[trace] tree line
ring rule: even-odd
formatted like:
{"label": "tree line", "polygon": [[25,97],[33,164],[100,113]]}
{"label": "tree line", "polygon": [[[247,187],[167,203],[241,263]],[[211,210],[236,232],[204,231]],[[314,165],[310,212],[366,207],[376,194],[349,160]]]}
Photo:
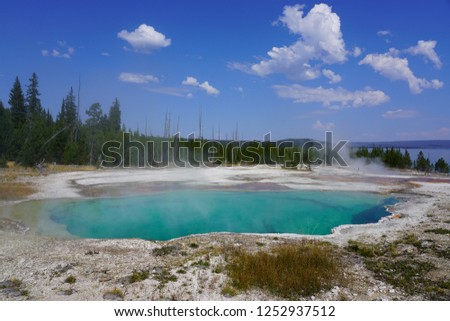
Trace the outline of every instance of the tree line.
{"label": "tree line", "polygon": [[[91,105],[86,111],[86,120],[82,123],[79,113],[79,103],[72,87],[62,101],[60,110],[54,119],[48,108],[46,109],[41,105],[38,76],[33,72],[24,91],[17,76],[10,91],[7,108],[0,99],[0,167],[6,167],[8,160],[27,167],[32,167],[45,162],[50,163],[78,165],[88,164],[97,166],[101,163],[103,155],[101,151],[102,145],[108,141],[122,141],[125,133],[125,125],[121,125],[121,110],[119,100],[115,99],[109,109],[109,113],[104,113],[101,105],[97,102]],[[309,146],[286,148],[275,143],[271,145],[255,141],[237,141],[237,128],[234,141],[222,140],[214,142],[221,145],[223,153],[223,165],[272,162],[293,168],[300,164],[310,164],[310,160],[318,157]],[[134,141],[144,144],[149,141],[155,142],[153,151],[157,159],[163,157],[164,151],[163,143],[168,141],[170,126],[165,131],[164,137],[157,137],[144,135],[137,130],[133,132],[129,130],[129,137]],[[143,162],[144,153],[139,153],[137,148],[121,151],[121,157],[136,166]],[[197,147],[198,141],[188,140],[186,146],[190,153],[198,159],[202,158],[201,151]],[[256,156],[252,160],[239,149],[243,144]],[[209,141],[202,138],[199,143],[203,144]],[[173,162],[173,152],[167,157]],[[167,114],[165,122],[167,127]]]}
{"label": "tree line", "polygon": [[120,104],[117,98],[113,101],[108,114],[104,114],[99,103],[92,104],[86,112],[87,118],[83,124],[80,119],[77,99],[72,87],[62,100],[61,107],[55,119],[48,109],[43,108],[40,98],[38,76],[33,72],[24,93],[20,81],[17,76],[9,94],[8,107],[6,107],[0,99],[0,166],[6,167],[6,160],[11,160],[24,166],[33,166],[44,161],[62,164],[96,164],[99,159],[100,144],[104,141],[121,137],[121,115]]}
{"label": "tree line", "polygon": [[449,173],[449,165],[441,156],[433,165],[430,160],[431,159],[425,157],[422,151],[419,152],[416,160],[412,161],[409,153],[406,148],[403,154],[400,149],[378,147],[373,147],[370,151],[368,147],[363,146],[354,151],[353,155],[358,158],[364,158],[369,161],[374,160],[380,160],[387,166],[391,168],[410,169],[415,169],[424,172],[428,172]]}

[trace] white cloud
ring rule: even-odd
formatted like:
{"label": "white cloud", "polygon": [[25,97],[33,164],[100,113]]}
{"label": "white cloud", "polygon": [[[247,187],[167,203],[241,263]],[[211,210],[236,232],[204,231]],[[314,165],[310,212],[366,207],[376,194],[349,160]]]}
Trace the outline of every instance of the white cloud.
{"label": "white cloud", "polygon": [[417,112],[413,110],[408,110],[399,109],[395,110],[390,110],[382,114],[382,117],[389,119],[396,119],[411,118],[416,116],[417,114]]}
{"label": "white cloud", "polygon": [[185,85],[195,86],[199,86],[199,83],[196,78],[189,76],[183,81],[182,80],[182,84]]}
{"label": "white cloud", "polygon": [[381,30],[377,32],[377,36],[384,37],[388,36],[392,36],[392,32],[389,30]]}
{"label": "white cloud", "polygon": [[145,53],[149,53],[153,50],[158,48],[165,47],[169,46],[171,43],[171,39],[169,39],[163,34],[157,31],[151,26],[145,24],[141,24],[138,28],[131,32],[124,30],[120,31],[117,35],[120,39],[127,41],[133,48],[136,51]]}
{"label": "white cloud", "polygon": [[101,55],[106,57],[110,57],[110,54],[107,52],[102,52]]}
{"label": "white cloud", "polygon": [[199,85],[199,87],[203,89],[209,94],[215,95],[221,93],[217,89],[210,85],[208,81],[206,81]]}
{"label": "white cloud", "polygon": [[376,71],[387,78],[394,80],[400,80],[408,82],[409,88],[412,93],[416,94],[421,93],[423,89],[427,88],[440,89],[444,84],[438,80],[433,80],[429,81],[423,78],[417,78],[408,66],[408,60],[405,58],[394,57],[393,54],[399,52],[394,49],[388,53],[382,54],[368,54],[364,59],[359,62],[359,65],[369,65]]}
{"label": "white cloud", "polygon": [[353,50],[352,55],[355,57],[359,57],[361,54],[362,53],[362,49],[361,48],[356,46]]}
{"label": "white cloud", "polygon": [[280,73],[285,75],[289,78],[299,80],[305,80],[314,79],[320,77],[321,73],[319,69],[319,65],[345,62],[347,53],[340,28],[340,18],[336,13],[332,12],[332,8],[325,4],[316,4],[304,17],[303,6],[297,5],[284,7],[283,15],[277,20],[287,27],[289,31],[299,37],[297,41],[290,46],[274,47],[266,54],[270,57],[250,66],[238,63],[231,64],[230,67],[236,69],[261,76],[265,76],[275,73]]}
{"label": "white cloud", "polygon": [[292,99],[297,103],[321,103],[327,107],[333,107],[333,104],[340,104],[340,107],[350,107],[373,106],[387,102],[390,98],[383,91],[366,89],[361,91],[356,91],[352,92],[342,88],[324,88],[320,86],[315,88],[302,86],[297,84],[288,86],[284,85],[276,85],[274,87],[278,96],[284,98]]}
{"label": "white cloud", "polygon": [[313,125],[313,129],[322,130],[332,130],[335,126],[336,125],[332,122],[326,123],[322,123],[321,121],[317,120]]}
{"label": "white cloud", "polygon": [[67,45],[65,41],[58,41],[57,43],[60,48],[59,49],[55,49],[49,50],[45,49],[41,50],[41,52],[42,56],[49,57],[62,58],[69,59],[74,55],[75,51],[76,50],[72,47],[68,46]]}
{"label": "white cloud", "polygon": [[322,72],[322,73],[325,77],[329,79],[329,83],[332,84],[334,84],[340,82],[342,79],[343,78],[339,75],[335,73],[331,70],[327,69],[323,69]]}
{"label": "white cloud", "polygon": [[197,87],[202,89],[206,91],[207,94],[212,95],[216,95],[220,93],[220,91],[212,86],[213,85],[210,85],[208,81],[204,81],[203,83],[199,83],[197,79],[196,78],[188,75],[186,79],[182,81],[182,85],[191,86]]}
{"label": "white cloud", "polygon": [[151,82],[158,82],[159,80],[158,78],[152,75],[139,74],[135,73],[122,72],[119,76],[119,80],[124,82],[140,84],[145,84]]}
{"label": "white cloud", "polygon": [[424,55],[425,59],[430,60],[434,64],[436,68],[440,69],[442,67],[442,63],[439,57],[435,51],[434,49],[436,46],[437,42],[433,40],[428,41],[420,40],[419,40],[416,46],[412,46],[404,51],[410,54],[415,56],[419,55]]}

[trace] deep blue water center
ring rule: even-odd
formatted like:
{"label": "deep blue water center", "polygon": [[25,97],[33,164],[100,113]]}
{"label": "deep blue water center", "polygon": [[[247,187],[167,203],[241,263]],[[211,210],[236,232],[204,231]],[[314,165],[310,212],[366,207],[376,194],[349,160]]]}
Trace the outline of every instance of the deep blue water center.
{"label": "deep blue water center", "polygon": [[48,209],[51,220],[66,226],[67,231],[73,235],[84,238],[139,238],[151,240],[165,240],[188,235],[215,232],[268,233],[289,233],[322,235],[329,234],[333,228],[340,225],[353,223],[358,224],[376,222],[388,213],[384,207],[396,202],[395,198],[375,194],[355,192],[293,191],[232,191],[202,190],[178,190],[142,196],[92,199],[72,201],[59,201]]}

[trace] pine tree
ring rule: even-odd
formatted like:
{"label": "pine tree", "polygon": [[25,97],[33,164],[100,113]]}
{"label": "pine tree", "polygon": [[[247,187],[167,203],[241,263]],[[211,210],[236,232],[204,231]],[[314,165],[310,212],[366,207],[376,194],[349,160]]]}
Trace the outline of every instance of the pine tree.
{"label": "pine tree", "polygon": [[77,107],[75,102],[75,98],[72,87],[71,87],[68,94],[62,101],[61,108],[56,120],[54,137],[51,143],[51,153],[53,161],[68,164],[76,164],[80,163],[81,154],[82,148],[78,148],[77,142],[77,131],[79,124],[77,113]]}
{"label": "pine tree", "polygon": [[11,158],[16,161],[18,160],[18,155],[19,155],[25,140],[27,133],[26,123],[27,117],[27,113],[24,101],[23,91],[18,77],[16,77],[15,81],[9,95],[9,100],[8,102],[10,107],[12,126],[12,137],[9,154]]}
{"label": "pine tree", "polygon": [[86,126],[86,130],[88,138],[87,140],[89,159],[89,164],[94,165],[99,157],[99,153],[102,141],[104,140],[103,137],[104,123],[105,116],[99,103],[93,103],[90,107],[85,113],[90,117],[85,121]]}
{"label": "pine tree", "polygon": [[441,156],[436,162],[434,166],[436,172],[443,173],[449,173],[450,170],[449,165]]}
{"label": "pine tree", "polygon": [[420,151],[417,158],[415,167],[417,170],[426,172],[430,171],[431,167],[430,161],[429,159],[424,157],[424,155],[422,151]]}
{"label": "pine tree", "polygon": [[116,133],[120,132],[121,126],[121,115],[120,104],[117,98],[116,98],[111,107],[110,107],[108,120],[110,125],[110,130],[114,133]]}
{"label": "pine tree", "polygon": [[24,143],[19,154],[19,161],[26,166],[32,166],[40,162],[45,159],[45,155],[46,153],[44,143],[48,139],[49,135],[46,122],[46,115],[42,108],[39,97],[40,95],[38,87],[38,77],[34,72],[30,78],[30,82],[27,87],[26,98],[27,121],[26,125],[27,131]]}
{"label": "pine tree", "polygon": [[5,159],[9,157],[9,150],[12,138],[12,127],[11,114],[9,109],[4,108],[3,102],[0,100],[0,158],[5,158]]}
{"label": "pine tree", "polygon": [[63,118],[64,124],[69,126],[73,128],[75,127],[78,120],[77,117],[77,107],[75,98],[72,86],[69,92],[64,101],[64,109]]}
{"label": "pine tree", "polygon": [[407,149],[405,149],[405,152],[403,158],[404,167],[408,169],[410,169],[412,165],[412,163],[410,155]]}
{"label": "pine tree", "polygon": [[20,128],[26,121],[27,115],[22,88],[18,76],[16,78],[10,93],[8,102],[10,106],[11,113],[14,129]]}
{"label": "pine tree", "polygon": [[42,109],[41,102],[39,98],[40,95],[38,87],[38,78],[36,74],[34,72],[29,80],[30,82],[27,88],[26,97],[26,102],[28,114],[28,118],[31,118],[36,115],[41,115],[43,111]]}

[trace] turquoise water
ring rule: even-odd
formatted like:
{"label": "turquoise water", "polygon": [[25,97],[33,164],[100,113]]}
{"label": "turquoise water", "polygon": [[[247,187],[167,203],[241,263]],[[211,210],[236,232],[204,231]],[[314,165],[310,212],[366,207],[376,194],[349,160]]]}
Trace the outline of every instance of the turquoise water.
{"label": "turquoise water", "polygon": [[291,233],[325,235],[330,233],[332,228],[343,224],[376,222],[382,217],[387,215],[384,205],[393,204],[395,199],[374,194],[349,192],[287,191],[262,192],[234,191],[180,190],[149,195],[120,198],[96,199],[69,201],[58,201],[46,209],[52,221],[64,225],[70,234],[84,238],[139,238],[153,240],[166,240],[187,235],[214,232],[271,233]]}

